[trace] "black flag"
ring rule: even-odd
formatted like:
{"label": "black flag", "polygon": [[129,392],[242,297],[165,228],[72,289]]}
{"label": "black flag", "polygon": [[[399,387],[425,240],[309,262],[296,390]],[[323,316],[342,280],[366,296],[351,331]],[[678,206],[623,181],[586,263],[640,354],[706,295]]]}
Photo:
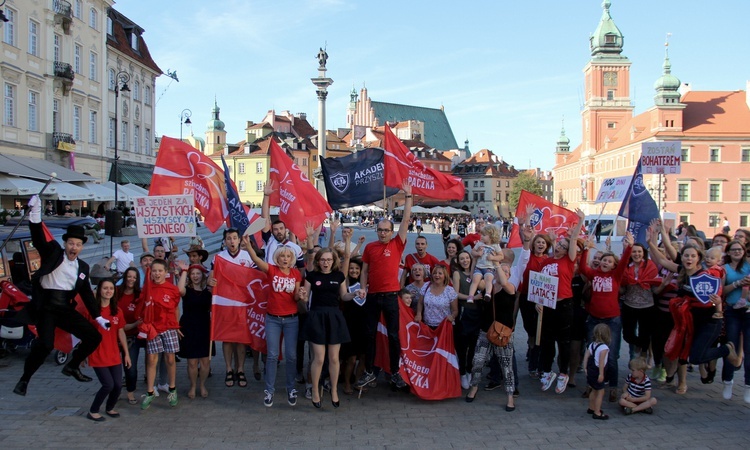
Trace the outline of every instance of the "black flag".
{"label": "black flag", "polygon": [[[339,209],[368,204],[383,199],[384,175],[384,151],[379,148],[367,148],[351,155],[338,158],[326,158],[322,160],[322,167],[328,202],[333,209]],[[385,196],[391,196],[399,192],[397,188],[387,187]]]}

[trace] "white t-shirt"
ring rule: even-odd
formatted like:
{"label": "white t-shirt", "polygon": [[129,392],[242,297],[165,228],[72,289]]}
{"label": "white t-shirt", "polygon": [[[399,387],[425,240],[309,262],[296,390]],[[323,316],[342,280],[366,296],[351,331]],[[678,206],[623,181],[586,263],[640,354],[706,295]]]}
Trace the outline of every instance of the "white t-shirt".
{"label": "white t-shirt", "polygon": [[249,253],[245,250],[240,249],[234,257],[230,255],[229,250],[225,249],[216,256],[220,257],[232,263],[246,267],[255,268],[257,267],[250,257]]}
{"label": "white t-shirt", "polygon": [[127,268],[131,266],[134,261],[134,255],[130,251],[126,252],[121,249],[119,249],[112,254],[115,259],[117,273],[124,273]]}
{"label": "white t-shirt", "polygon": [[[286,240],[283,243],[276,240],[276,239],[272,234],[266,243],[265,256],[265,261],[269,264],[276,265],[275,261],[273,260],[273,256],[276,250],[280,246],[284,246],[288,247],[292,249],[295,255],[297,262],[297,267],[302,267],[304,264],[303,256],[303,252],[300,246],[293,242]],[[302,265],[300,265],[300,261],[302,261]]]}

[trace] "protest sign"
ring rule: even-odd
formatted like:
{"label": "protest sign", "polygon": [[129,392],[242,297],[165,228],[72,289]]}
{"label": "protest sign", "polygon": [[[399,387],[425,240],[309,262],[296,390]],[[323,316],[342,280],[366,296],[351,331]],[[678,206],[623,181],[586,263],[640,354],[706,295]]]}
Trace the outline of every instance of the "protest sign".
{"label": "protest sign", "polygon": [[672,141],[668,142],[648,142],[642,143],[641,161],[642,173],[647,174],[679,174],[681,171],[681,158],[682,154],[681,145],[681,141]]}
{"label": "protest sign", "polygon": [[604,179],[596,199],[595,203],[621,202],[625,197],[630,187],[632,176],[625,176],[623,177],[617,177]]}
{"label": "protest sign", "polygon": [[135,197],[135,206],[136,224],[139,238],[170,236],[182,236],[191,237],[196,235],[196,223],[194,201],[194,195],[171,195],[167,196]]}
{"label": "protest sign", "polygon": [[558,285],[558,277],[553,276],[539,272],[531,271],[529,273],[529,279],[528,300],[535,303],[554,309],[556,308]]}

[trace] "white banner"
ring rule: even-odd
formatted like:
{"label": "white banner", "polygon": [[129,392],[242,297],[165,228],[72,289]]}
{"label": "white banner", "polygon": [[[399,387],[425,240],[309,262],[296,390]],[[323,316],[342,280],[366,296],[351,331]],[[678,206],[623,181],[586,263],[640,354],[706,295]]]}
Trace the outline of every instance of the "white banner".
{"label": "white banner", "polygon": [[553,276],[539,272],[531,271],[529,273],[528,300],[535,303],[554,309],[556,308],[558,288],[558,277]]}
{"label": "white banner", "polygon": [[137,231],[140,238],[144,238],[168,236],[184,236],[191,237],[196,235],[196,223],[194,201],[194,195],[172,195],[168,196],[158,196],[138,197],[134,198]]}
{"label": "white banner", "polygon": [[646,142],[642,144],[641,163],[643,174],[677,174],[681,173],[681,158],[682,154],[681,145],[681,141],[670,141],[668,142]]}
{"label": "white banner", "polygon": [[596,203],[621,202],[627,193],[632,180],[632,176],[623,176],[625,177],[608,178],[603,181],[598,195],[595,202]]}

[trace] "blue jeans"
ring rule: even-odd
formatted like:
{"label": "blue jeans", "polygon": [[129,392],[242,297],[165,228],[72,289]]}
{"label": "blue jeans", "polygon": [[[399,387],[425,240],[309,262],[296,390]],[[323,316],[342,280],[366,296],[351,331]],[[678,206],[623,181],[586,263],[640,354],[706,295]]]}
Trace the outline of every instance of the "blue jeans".
{"label": "blue jeans", "polygon": [[715,359],[726,357],[729,353],[728,348],[724,345],[717,347],[716,342],[719,337],[721,332],[722,322],[720,319],[711,319],[706,322],[702,322],[694,323],[694,331],[693,342],[690,350],[689,359],[690,363],[695,364],[707,363]]}
{"label": "blue jeans", "polygon": [[135,392],[137,385],[138,370],[137,370],[140,348],[144,346],[143,340],[138,339],[134,336],[128,336],[127,338],[129,355],[131,359],[131,368],[124,368],[125,374],[127,392]]}
{"label": "blue jeans", "polygon": [[284,336],[284,351],[283,356],[285,364],[286,382],[287,392],[295,388],[296,362],[297,356],[296,352],[299,326],[299,319],[297,315],[290,317],[281,318],[267,314],[265,320],[265,325],[267,348],[267,362],[265,366],[265,372],[266,390],[273,394],[275,391],[275,384],[281,338],[282,332]]}
{"label": "blue jeans", "polygon": [[622,333],[622,323],[620,317],[601,319],[589,316],[586,322],[587,330],[587,338],[588,342],[593,342],[593,330],[595,326],[601,323],[607,324],[610,328],[611,334],[611,341],[609,344],[610,352],[608,356],[608,362],[611,366],[609,383],[611,388],[617,388],[619,375],[619,366],[618,362],[620,353]]}
{"label": "blue jeans", "polygon": [[[743,346],[745,355],[744,362],[745,384],[750,386],[750,313],[745,309],[733,309],[728,306],[724,312],[727,339],[734,344],[739,354],[739,345],[740,335],[744,336]],[[734,368],[725,357],[722,372],[722,381],[732,381],[734,374]]]}

